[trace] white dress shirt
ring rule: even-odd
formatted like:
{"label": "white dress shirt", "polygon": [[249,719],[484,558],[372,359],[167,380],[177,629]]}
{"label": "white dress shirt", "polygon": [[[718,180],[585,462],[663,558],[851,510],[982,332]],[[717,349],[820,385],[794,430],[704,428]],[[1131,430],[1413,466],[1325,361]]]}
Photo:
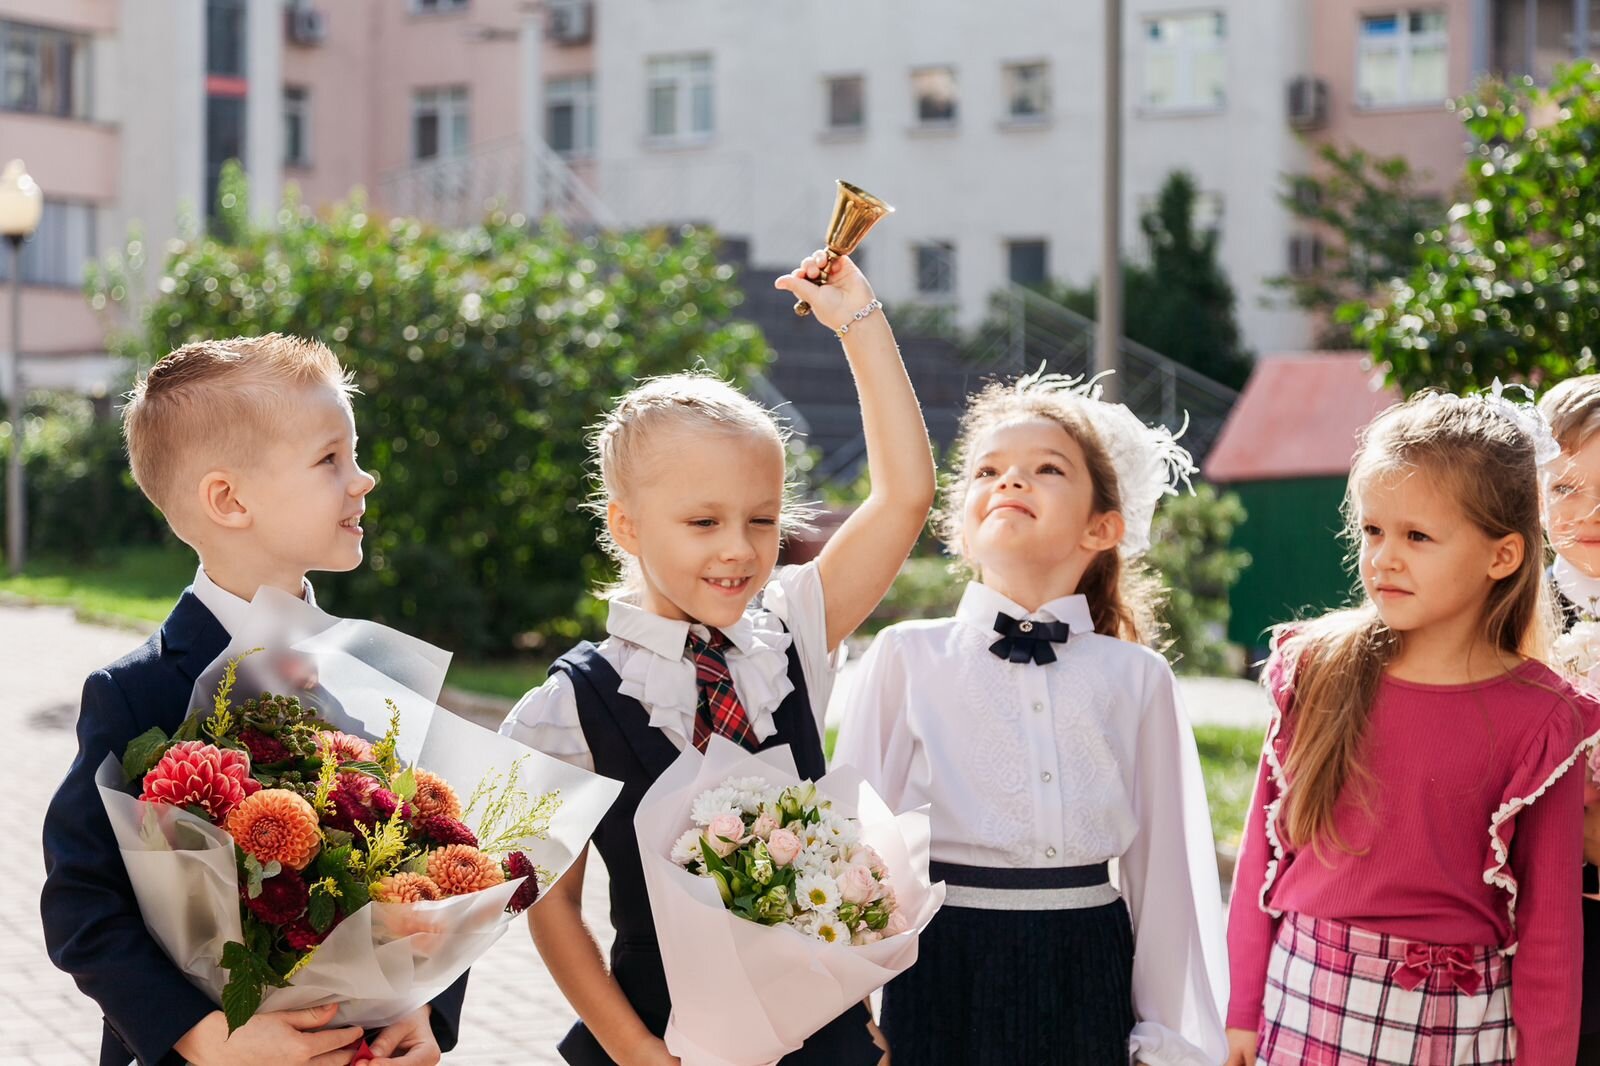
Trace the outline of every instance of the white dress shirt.
{"label": "white dress shirt", "polygon": [[[211,612],[224,629],[231,635],[239,632],[244,618],[250,607],[250,602],[216,584],[201,566],[197,569],[192,585],[192,590],[197,599]],[[306,603],[314,607],[316,603],[311,584],[308,579],[302,577],[302,597]]]}
{"label": "white dress shirt", "polygon": [[[736,624],[722,631],[731,645],[724,650],[734,685],[759,741],[776,732],[775,711],[795,689],[788,675],[788,651],[792,642],[796,647],[813,714],[820,732],[841,655],[829,655],[824,594],[819,571],[814,563],[778,568],[758,598]],[[691,740],[699,696],[695,666],[685,647],[690,631],[706,640],[707,627],[650,613],[626,597],[611,600],[607,622],[608,637],[597,646],[600,654],[621,678],[620,693],[641,702],[651,720],[681,752]],[[498,732],[592,773],[595,765],[582,729],[571,680],[559,671],[517,702]]]}
{"label": "white dress shirt", "polygon": [[[1149,648],[1095,633],[1084,596],[1056,598],[1032,613],[982,584],[971,583],[954,617],[891,625],[875,639],[848,694],[834,762],[857,768],[896,812],[931,804],[933,860],[982,867],[1068,867],[1114,861],[1135,934],[1133,1005],[1137,1023],[1130,1037],[1135,1060],[1155,1066],[1215,1066],[1226,1054],[1219,1002],[1227,986],[1221,902],[1207,802],[1193,735],[1167,661]],[[990,652],[998,613],[1065,623],[1072,633],[1052,664],[1012,663]]]}
{"label": "white dress shirt", "polygon": [[1600,578],[1591,577],[1558,553],[1552,569],[1553,578],[1558,589],[1565,598],[1588,617],[1600,617]]}

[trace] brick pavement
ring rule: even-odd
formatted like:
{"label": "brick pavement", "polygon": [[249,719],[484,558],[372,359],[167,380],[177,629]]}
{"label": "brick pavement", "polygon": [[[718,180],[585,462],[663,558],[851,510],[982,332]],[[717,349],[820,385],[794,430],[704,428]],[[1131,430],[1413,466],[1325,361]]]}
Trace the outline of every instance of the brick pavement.
{"label": "brick pavement", "polygon": [[[0,835],[0,927],[0,1030],[5,1039],[4,1062],[44,1066],[96,1062],[100,1027],[99,1012],[46,957],[38,911],[43,864],[39,832],[47,802],[75,752],[74,727],[83,678],[138,645],[142,633],[80,624],[65,609],[0,607],[0,744],[13,756],[5,776],[14,808],[7,822],[14,832]],[[532,948],[525,925],[518,921],[474,969],[463,1018],[464,1039],[458,1049],[444,1058],[452,1066],[536,1066],[560,1062],[553,1047],[574,1017]],[[607,942],[604,869],[591,859],[586,887],[586,909]]]}

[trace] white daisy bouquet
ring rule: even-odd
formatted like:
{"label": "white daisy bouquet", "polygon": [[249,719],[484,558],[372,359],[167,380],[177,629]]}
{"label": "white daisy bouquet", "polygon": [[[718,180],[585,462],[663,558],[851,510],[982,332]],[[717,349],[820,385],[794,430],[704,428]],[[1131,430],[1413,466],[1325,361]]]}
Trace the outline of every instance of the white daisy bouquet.
{"label": "white daisy bouquet", "polygon": [[813,782],[801,779],[786,746],[755,754],[714,736],[704,755],[690,747],[664,772],[642,799],[634,822],[672,1007],[664,1040],[686,1066],[767,1066],[803,1046],[807,1038],[916,962],[918,937],[944,900],[944,885],[930,883],[928,870],[929,824],[926,809],[895,815],[858,773],[844,766]]}
{"label": "white daisy bouquet", "polygon": [[671,859],[691,873],[714,880],[725,907],[740,918],[770,926],[785,924],[820,941],[861,946],[907,931],[911,925],[899,908],[881,856],[862,840],[859,821],[839,813],[810,780],[786,787],[773,786],[763,777],[731,777],[695,798],[691,811],[692,826],[674,844]]}

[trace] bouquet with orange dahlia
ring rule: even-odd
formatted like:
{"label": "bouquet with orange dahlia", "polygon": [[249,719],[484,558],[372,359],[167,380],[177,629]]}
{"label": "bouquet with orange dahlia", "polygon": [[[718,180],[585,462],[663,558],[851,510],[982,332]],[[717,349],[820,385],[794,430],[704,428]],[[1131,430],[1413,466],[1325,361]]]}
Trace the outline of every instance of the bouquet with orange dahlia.
{"label": "bouquet with orange dahlia", "polygon": [[[449,656],[375,623],[333,619],[297,600],[265,591],[253,603],[248,627],[197,682],[190,713],[172,737],[152,728],[99,770],[100,789],[148,928],[182,970],[218,1001],[234,1029],[256,1012],[340,1003],[334,1024],[385,1026],[444,991],[573,862],[619,789],[615,783],[578,770],[446,713],[435,704]],[[238,689],[260,694],[238,701]]]}

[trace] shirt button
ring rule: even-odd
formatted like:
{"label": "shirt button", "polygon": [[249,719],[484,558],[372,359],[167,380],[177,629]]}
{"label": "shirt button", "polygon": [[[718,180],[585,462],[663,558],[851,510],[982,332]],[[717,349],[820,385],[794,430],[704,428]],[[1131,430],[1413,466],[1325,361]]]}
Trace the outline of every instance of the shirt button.
{"label": "shirt button", "polygon": [[1032,705],[1032,710],[1035,712],[1042,712],[1044,709],[1044,703],[1036,701]]}
{"label": "shirt button", "polygon": [[1051,781],[1053,777],[1052,772],[1046,771],[1041,773],[1041,780],[1047,783]]}
{"label": "shirt button", "polygon": [[1047,858],[1054,858],[1057,853],[1055,848],[1053,846],[1045,848],[1045,854]]}

